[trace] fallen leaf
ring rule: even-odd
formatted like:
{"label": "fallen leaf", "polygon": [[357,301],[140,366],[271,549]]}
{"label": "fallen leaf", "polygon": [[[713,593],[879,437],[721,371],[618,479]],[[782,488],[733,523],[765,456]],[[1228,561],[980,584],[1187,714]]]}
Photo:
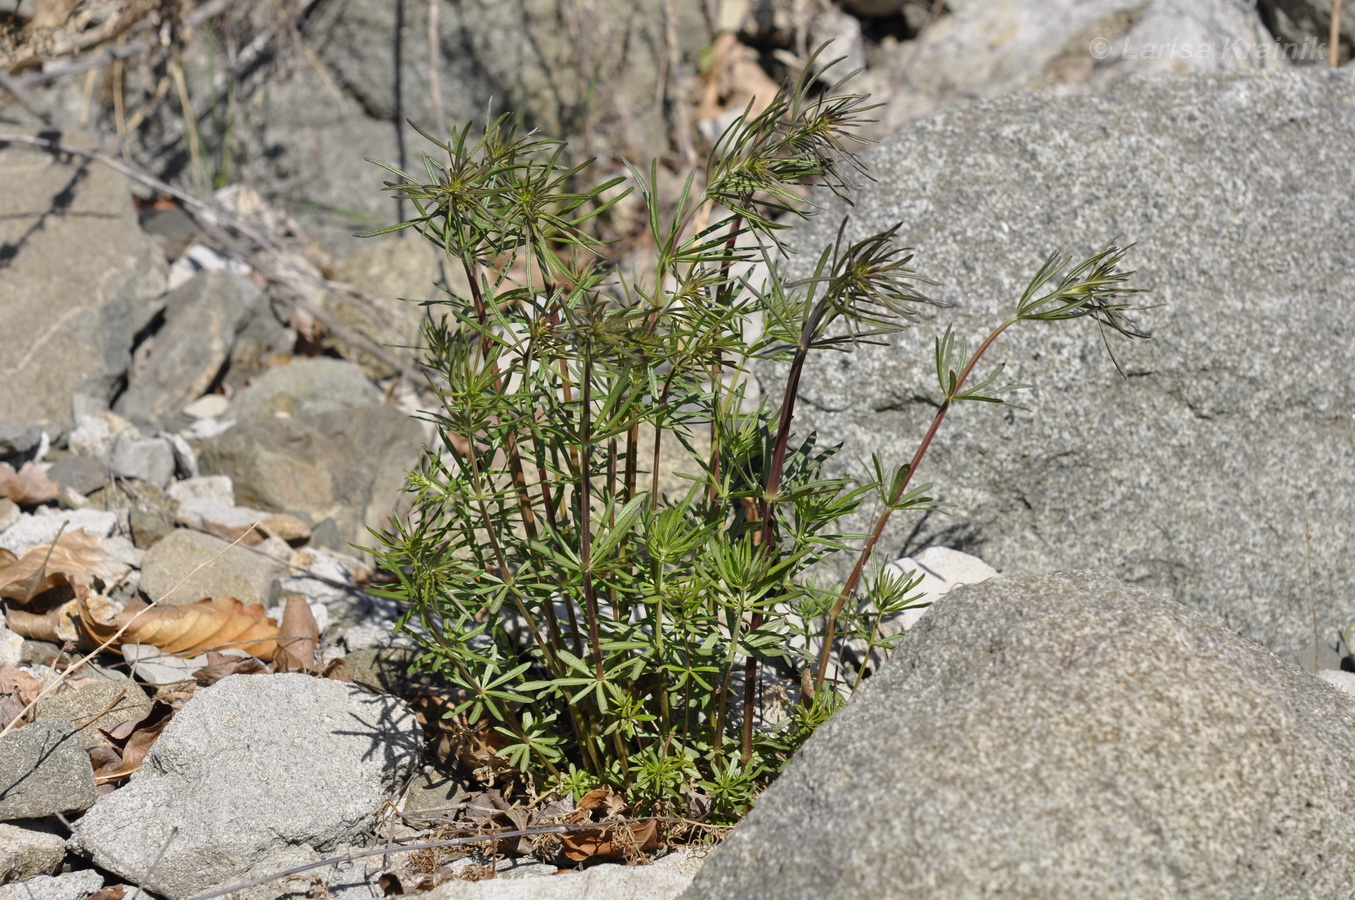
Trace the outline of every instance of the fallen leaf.
{"label": "fallen leaf", "polygon": [[295,671],[312,671],[315,667],[315,652],[319,636],[318,625],[305,599],[297,594],[288,595],[278,636],[278,650],[274,657],[275,668],[280,672]]}
{"label": "fallen leaf", "polygon": [[41,685],[33,676],[10,663],[0,663],[0,729],[7,727],[21,716],[23,712],[41,691]]}
{"label": "fallen leaf", "polygon": [[618,820],[625,812],[626,804],[623,798],[609,787],[604,786],[590,791],[579,800],[577,806],[565,819],[569,822],[579,824],[595,821],[599,822],[599,828],[567,832],[560,836],[562,849],[569,858],[577,862],[592,859],[633,859],[642,853],[657,848],[660,844],[657,822],[652,819],[635,823],[616,822],[607,825],[608,820]]}
{"label": "fallen leaf", "polygon": [[55,500],[59,493],[59,485],[49,477],[34,462],[26,462],[17,472],[8,463],[0,463],[0,497],[7,497],[21,506],[34,506]]}
{"label": "fallen leaf", "polygon": [[90,894],[85,900],[123,900],[126,894],[126,888],[119,886],[103,889]]}
{"label": "fallen leaf", "polygon": [[208,664],[193,674],[193,680],[200,686],[209,686],[228,676],[238,674],[263,674],[266,670],[264,664],[254,657],[243,658],[232,656],[214,650],[207,652]]}
{"label": "fallen leaf", "polygon": [[11,608],[6,614],[9,629],[24,638],[59,644],[70,638],[61,636],[61,617],[59,609],[42,614],[31,613]]}
{"label": "fallen leaf", "polygon": [[560,839],[565,855],[577,862],[593,859],[631,859],[642,853],[656,849],[661,845],[656,820],[650,819],[643,822],[623,823],[561,834]]}
{"label": "fallen leaf", "polygon": [[173,708],[169,704],[156,700],[146,714],[139,719],[121,723],[111,728],[98,730],[121,752],[117,765],[100,768],[96,764],[95,775],[96,784],[103,784],[129,776],[140,768],[144,758],[174,714]]}
{"label": "fallen leaf", "polygon": [[[13,600],[22,605],[29,605],[36,597],[56,588],[68,588],[72,594],[79,585],[90,589],[97,581],[107,585],[121,581],[130,571],[130,567],[110,555],[104,548],[101,537],[79,530],[67,534],[63,531],[51,542],[31,549],[18,558],[6,550],[0,550],[0,599]],[[59,600],[67,599],[71,593],[65,593]]]}
{"label": "fallen leaf", "polygon": [[141,602],[131,603],[109,621],[99,621],[82,600],[77,624],[82,642],[92,647],[109,640],[110,649],[116,650],[126,643],[149,644],[171,654],[190,656],[212,650],[239,648],[262,660],[272,660],[277,646],[278,626],[273,619],[265,617],[263,608],[256,604],[247,606],[234,597],[204,599],[195,604],[152,608]]}

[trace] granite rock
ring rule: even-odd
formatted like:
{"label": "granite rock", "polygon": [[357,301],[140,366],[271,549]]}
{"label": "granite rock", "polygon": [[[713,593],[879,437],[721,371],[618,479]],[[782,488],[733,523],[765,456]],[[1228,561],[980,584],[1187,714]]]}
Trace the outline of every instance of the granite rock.
{"label": "granite rock", "polygon": [[87,810],[96,800],[93,768],[85,752],[79,731],[71,720],[50,719],[20,727],[0,739],[0,821],[44,817],[58,813]]}
{"label": "granite rock", "polygon": [[767,898],[827,900],[850,897],[933,898],[1120,898],[1349,897],[1355,830],[1346,799],[1355,777],[1355,700],[1227,629],[1159,596],[1084,572],[1003,578],[953,590],[910,632],[891,661],[809,740],[747,818],[712,853],[683,900]]}
{"label": "granite rock", "polygon": [[[1355,622],[1355,576],[1347,550],[1355,541],[1355,444],[1350,439],[1355,332],[1340,311],[1355,289],[1355,211],[1331,198],[1349,194],[1349,171],[1334,148],[1355,141],[1355,72],[1307,70],[1271,74],[1132,79],[1096,98],[1019,94],[945,110],[874,149],[865,159],[878,181],[859,197],[846,232],[848,241],[902,223],[897,239],[916,250],[915,267],[938,284],[926,291],[954,305],[883,345],[813,359],[804,374],[795,425],[847,446],[831,463],[837,473],[867,474],[851,464],[878,448],[892,464],[908,460],[936,410],[934,342],[948,325],[973,345],[1011,313],[1028,280],[1053,250],[1088,255],[1116,235],[1135,244],[1126,259],[1149,307],[1135,317],[1154,334],[1147,342],[1107,338],[1125,378],[1108,358],[1102,335],[1089,321],[1009,328],[983,361],[983,372],[1002,363],[1002,380],[1031,386],[1013,397],[1024,410],[963,403],[951,411],[917,476],[953,507],[943,516],[894,518],[880,546],[891,559],[930,543],[970,552],[1005,574],[1088,567],[1174,596],[1292,659],[1311,650],[1314,612],[1323,635]],[[844,210],[835,206],[792,235],[797,273],[834,237]],[[762,366],[763,392],[779,397],[784,367]],[[862,517],[847,528],[869,530]]]}
{"label": "granite rock", "polygon": [[75,825],[72,847],[104,868],[172,900],[229,884],[280,848],[325,852],[371,836],[376,816],[419,757],[422,738],[414,714],[398,699],[368,695],[352,685],[301,675],[235,676],[200,691],[170,722],[128,784],[104,798]]}
{"label": "granite rock", "polygon": [[269,604],[276,594],[275,582],[286,570],[283,564],[241,546],[233,546],[222,538],[186,529],[177,529],[158,541],[147,551],[142,563],[140,589],[148,597],[173,605],[191,604],[203,598],[235,597],[246,604]]}
{"label": "granite rock", "polygon": [[387,406],[368,406],[352,409],[338,409],[321,414],[241,423],[221,434],[201,441],[199,453],[204,472],[231,476],[237,503],[266,511],[288,512],[308,522],[315,542],[346,551],[349,544],[369,545],[372,540],[367,528],[382,528],[399,501],[407,472],[415,466],[422,451],[424,434],[418,420]]}
{"label": "granite rock", "polygon": [[52,828],[39,820],[0,823],[0,885],[52,874],[59,869],[66,856],[65,839],[54,832]]}
{"label": "granite rock", "polygon": [[184,408],[209,390],[226,364],[238,330],[261,292],[256,285],[228,273],[206,270],[165,296],[165,323],[153,336],[149,351],[140,353],[127,387],[115,403],[115,410],[130,420],[167,428],[181,421]]}

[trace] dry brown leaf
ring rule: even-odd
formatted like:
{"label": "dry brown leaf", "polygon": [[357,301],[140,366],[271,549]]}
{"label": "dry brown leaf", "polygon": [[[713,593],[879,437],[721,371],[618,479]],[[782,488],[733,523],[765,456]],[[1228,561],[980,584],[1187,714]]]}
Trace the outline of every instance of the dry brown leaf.
{"label": "dry brown leaf", "polygon": [[16,472],[10,464],[0,463],[0,497],[7,497],[21,506],[33,506],[55,500],[59,493],[59,485],[50,478],[33,462],[27,462]]}
{"label": "dry brown leaf", "polygon": [[318,625],[305,599],[297,594],[288,595],[278,636],[278,650],[274,658],[274,666],[279,672],[296,671],[312,671],[315,667],[315,652],[319,636]]}
{"label": "dry brown leaf", "polygon": [[96,784],[103,784],[129,776],[140,768],[145,756],[174,714],[173,708],[169,704],[156,700],[151,707],[140,719],[123,722],[112,728],[99,730],[120,752],[120,759],[117,765],[100,768],[96,765],[95,774]]}
{"label": "dry brown leaf", "polygon": [[0,668],[0,729],[4,728],[20,716],[41,691],[41,685],[33,676],[9,663],[1,663]]}
{"label": "dry brown leaf", "polygon": [[120,886],[116,886],[111,888],[106,888],[90,895],[84,900],[124,900],[126,893],[126,889]]}
{"label": "dry brown leaf", "polygon": [[656,849],[660,844],[657,824],[653,819],[642,822],[605,824],[608,820],[615,820],[625,812],[626,806],[624,799],[610,788],[604,786],[591,791],[584,795],[567,818],[569,822],[579,824],[595,821],[599,822],[599,828],[568,832],[560,836],[563,851],[571,859],[578,862],[590,859],[632,859],[646,851]]}
{"label": "dry brown leaf", "polygon": [[571,859],[577,862],[593,859],[631,859],[641,853],[657,849],[661,844],[656,821],[651,819],[643,822],[624,823],[562,834],[560,838],[564,853]]}
{"label": "dry brown leaf", "polygon": [[24,638],[60,644],[65,640],[60,633],[61,617],[60,610],[52,610],[42,615],[13,609],[5,613],[9,629]]}
{"label": "dry brown leaf", "polygon": [[209,686],[228,676],[238,674],[263,674],[266,670],[264,664],[254,657],[242,658],[225,654],[218,651],[207,651],[208,664],[195,672],[192,679],[200,686]]}
{"label": "dry brown leaf", "polygon": [[[116,650],[126,643],[150,644],[168,653],[189,656],[212,650],[239,648],[262,660],[271,660],[276,652],[278,627],[273,619],[265,617],[263,608],[256,604],[247,606],[234,597],[204,599],[192,605],[147,608],[146,604],[130,604],[109,622],[98,621],[82,601],[77,625],[83,642],[91,648],[110,640],[109,649]],[[120,636],[113,638],[123,626],[127,626]]]}
{"label": "dry brown leaf", "polygon": [[[34,598],[54,588],[69,587],[73,592],[79,585],[89,589],[96,580],[109,584],[118,581],[128,573],[129,567],[106,552],[100,537],[79,530],[69,533],[61,533],[53,542],[32,548],[19,558],[6,551],[0,551],[0,599],[9,599],[24,605],[30,604]],[[59,599],[65,599],[71,595],[67,593]]]}

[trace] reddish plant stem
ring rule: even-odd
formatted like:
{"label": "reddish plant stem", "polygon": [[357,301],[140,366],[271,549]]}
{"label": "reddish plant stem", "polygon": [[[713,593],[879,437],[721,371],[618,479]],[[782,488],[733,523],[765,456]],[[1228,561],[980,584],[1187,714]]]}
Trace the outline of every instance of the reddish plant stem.
{"label": "reddish plant stem", "polygon": [[951,406],[979,360],[1006,328],[1018,320],[1014,318],[1003,323],[988,335],[963,368],[950,395],[939,407],[928,430],[908,465],[907,472],[881,512],[829,616],[814,684],[816,692],[821,688],[826,677],[831,651],[836,635],[836,624],[846,603],[854,594],[875,547],[894,511],[894,506],[905,493]]}

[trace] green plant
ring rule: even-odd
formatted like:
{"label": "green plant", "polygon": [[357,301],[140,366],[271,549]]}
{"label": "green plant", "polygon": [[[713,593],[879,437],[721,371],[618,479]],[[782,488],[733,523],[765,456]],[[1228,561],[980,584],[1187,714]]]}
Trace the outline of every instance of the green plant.
{"label": "green plant", "polygon": [[[518,133],[500,118],[474,140],[467,125],[424,159],[425,181],[381,163],[399,179],[387,187],[418,211],[412,219],[369,234],[414,228],[466,273],[470,296],[441,299],[426,334],[441,443],[409,478],[413,512],[383,540],[379,563],[399,577],[388,593],[410,605],[402,624],[427,650],[423,660],[464,692],[456,713],[470,728],[493,729],[501,759],[538,782],[576,794],[605,783],[643,812],[702,811],[716,821],[737,820],[802,741],[837,708],[860,679],[830,663],[844,639],[888,648],[878,624],[915,601],[916,580],[866,572],[888,517],[932,505],[925,486],[912,486],[913,476],[949,407],[964,400],[1003,402],[997,370],[971,386],[970,372],[1000,333],[1016,321],[1088,318],[1124,335],[1140,334],[1125,317],[1122,251],[1111,244],[1061,275],[1067,261],[1051,256],[1007,319],[970,355],[948,330],[936,347],[943,403],[912,460],[894,469],[875,458],[876,482],[859,486],[824,473],[834,449],[792,430],[799,380],[808,354],[877,342],[910,324],[929,303],[892,230],[848,243],[844,225],[806,279],[790,282],[774,261],[783,217],[806,216],[805,189],[846,194],[864,171],[853,150],[867,106],[861,96],[811,96],[812,65],[795,87],[760,114],[745,113],[712,148],[700,192],[690,176],[671,214],[660,209],[657,166],[630,172],[643,200],[654,250],[652,270],[632,278],[603,261],[588,222],[613,203],[618,180],[575,191],[589,164],[566,165],[562,143]],[[777,408],[746,409],[743,375],[757,358],[789,361],[789,378]],[[684,448],[689,489],[671,497],[659,490],[663,442]],[[806,575],[816,563],[841,550],[859,558],[846,585],[822,588]],[[873,494],[883,503],[875,529],[866,536],[839,533],[839,521]],[[765,283],[738,274],[750,262],[766,266]],[[769,711],[778,692],[790,698],[778,716]],[[641,459],[642,432],[653,433],[653,449]]]}

